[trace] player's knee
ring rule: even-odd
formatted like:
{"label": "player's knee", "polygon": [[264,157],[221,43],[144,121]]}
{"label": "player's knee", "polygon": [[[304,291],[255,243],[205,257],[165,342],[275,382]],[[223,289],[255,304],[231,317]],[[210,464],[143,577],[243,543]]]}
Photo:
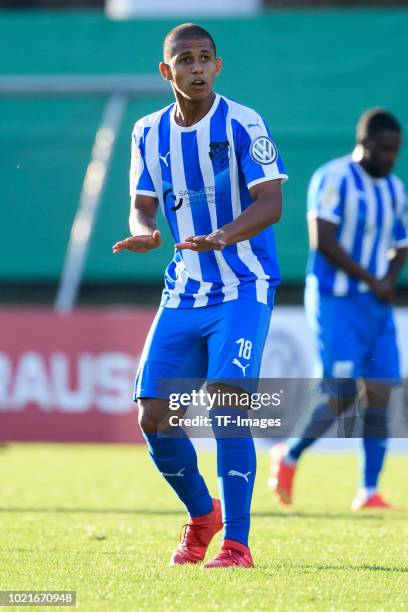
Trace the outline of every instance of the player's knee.
{"label": "player's knee", "polygon": [[353,394],[349,395],[341,395],[331,396],[329,399],[329,403],[330,407],[335,414],[338,415],[342,414],[351,407],[355,400],[357,394]]}
{"label": "player's knee", "polygon": [[138,422],[142,432],[148,434],[157,432],[157,427],[158,423],[154,413],[149,403],[142,400],[138,400]]}
{"label": "player's knee", "polygon": [[382,408],[387,406],[389,402],[392,388],[389,384],[385,384],[381,381],[365,381],[365,389],[368,405],[371,408]]}

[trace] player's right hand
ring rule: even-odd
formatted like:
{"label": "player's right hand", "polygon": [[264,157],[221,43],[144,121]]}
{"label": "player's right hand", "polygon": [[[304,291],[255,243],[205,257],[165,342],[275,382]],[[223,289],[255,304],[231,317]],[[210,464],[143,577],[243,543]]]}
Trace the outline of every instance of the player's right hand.
{"label": "player's right hand", "polygon": [[142,235],[132,236],[124,240],[116,242],[113,246],[113,255],[121,251],[126,250],[137,253],[144,253],[161,246],[162,242],[161,235],[159,230],[154,230],[151,235]]}
{"label": "player's right hand", "polygon": [[393,284],[390,280],[386,278],[380,279],[374,279],[370,285],[371,290],[375,294],[377,298],[386,303],[392,303],[395,298],[395,289]]}

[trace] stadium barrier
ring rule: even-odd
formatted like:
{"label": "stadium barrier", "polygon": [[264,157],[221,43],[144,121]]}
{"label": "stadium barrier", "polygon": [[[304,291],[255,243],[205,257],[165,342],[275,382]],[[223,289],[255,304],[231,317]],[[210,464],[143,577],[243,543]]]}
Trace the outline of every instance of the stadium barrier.
{"label": "stadium barrier", "polygon": [[[155,309],[125,310],[79,310],[67,315],[60,315],[51,310],[16,310],[0,310],[0,333],[3,341],[0,356],[0,441],[105,442],[134,443],[143,441],[136,421],[136,407],[132,400],[132,391],[135,373],[147,332],[155,314]],[[316,360],[313,339],[306,323],[302,308],[281,306],[273,315],[261,372],[263,378],[280,378],[303,379],[313,377]],[[408,378],[408,313],[406,309],[396,309],[396,317],[404,378]]]}
{"label": "stadium barrier", "polygon": [[154,315],[153,310],[119,311],[82,310],[69,315],[60,315],[50,310],[4,310],[0,312],[0,326],[2,341],[0,356],[0,437],[3,442],[16,441],[91,442],[141,442],[141,437],[136,420],[136,409],[132,399],[132,389],[135,372],[146,334]]}

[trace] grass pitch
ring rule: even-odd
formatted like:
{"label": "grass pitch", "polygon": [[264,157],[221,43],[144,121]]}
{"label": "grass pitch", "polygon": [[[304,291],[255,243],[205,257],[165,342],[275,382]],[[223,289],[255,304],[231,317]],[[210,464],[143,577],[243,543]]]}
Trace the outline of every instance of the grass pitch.
{"label": "grass pitch", "polygon": [[[265,485],[268,469],[267,453],[259,453],[258,473],[253,504],[251,547],[256,565],[254,570],[221,570],[203,571],[198,567],[168,567],[168,559],[178,540],[178,528],[186,519],[180,503],[150,462],[143,447],[74,445],[13,445],[0,450],[0,590],[76,590],[78,605],[84,610],[205,610],[392,610],[408,608],[408,511],[390,512],[371,511],[355,515],[349,510],[358,477],[357,457],[350,455],[309,454],[303,459],[297,483],[295,508],[287,511],[276,505]],[[407,472],[408,455],[389,455],[381,489],[394,503],[408,508]],[[200,452],[200,465],[212,492],[216,491],[215,456]],[[220,539],[218,535],[208,554],[215,552]]]}

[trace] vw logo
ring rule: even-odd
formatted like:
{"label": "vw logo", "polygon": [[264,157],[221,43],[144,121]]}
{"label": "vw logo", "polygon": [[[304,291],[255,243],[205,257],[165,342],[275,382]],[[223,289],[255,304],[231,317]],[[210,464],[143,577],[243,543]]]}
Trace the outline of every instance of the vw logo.
{"label": "vw logo", "polygon": [[258,163],[263,165],[267,165],[271,164],[276,160],[277,156],[277,150],[275,145],[269,137],[265,136],[260,136],[254,140],[251,144],[250,151],[250,155],[253,160]]}

